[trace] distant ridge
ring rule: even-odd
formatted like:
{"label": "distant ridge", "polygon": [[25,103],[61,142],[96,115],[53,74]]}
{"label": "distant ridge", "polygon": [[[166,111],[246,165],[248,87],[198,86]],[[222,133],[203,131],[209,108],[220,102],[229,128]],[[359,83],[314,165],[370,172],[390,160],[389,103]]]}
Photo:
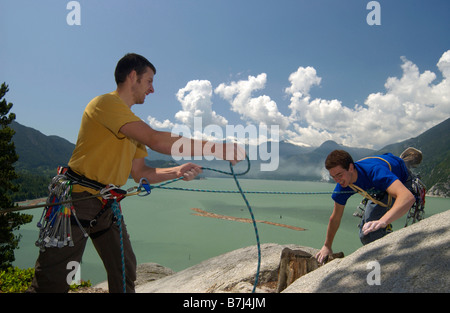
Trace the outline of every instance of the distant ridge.
{"label": "distant ridge", "polygon": [[[295,145],[285,141],[279,142],[279,166],[276,171],[264,172],[260,170],[260,160],[251,161],[251,170],[244,178],[319,181],[329,181],[329,176],[324,167],[324,160],[329,153],[336,149],[342,149],[348,151],[353,157],[355,161],[366,156],[390,152],[397,156],[407,147],[412,146],[421,150],[423,154],[422,164],[414,171],[420,174],[428,190],[433,190],[435,195],[444,196],[450,196],[450,118],[415,137],[401,142],[388,145],[378,151],[370,149],[344,146],[330,140],[323,143],[318,147],[308,147]],[[11,126],[16,132],[13,139],[20,160],[15,164],[17,169],[23,169],[37,173],[49,171],[53,173],[58,165],[67,165],[75,145],[58,136],[47,136],[32,128],[13,122]],[[187,160],[175,161],[172,157],[149,150],[149,155],[146,159],[147,164],[156,167],[166,167],[188,162]],[[202,166],[217,168],[224,170],[229,170],[228,162],[218,161],[190,160]],[[260,148],[264,151],[271,151],[273,143],[263,143]],[[236,172],[246,168],[245,162],[241,162],[236,168]],[[206,176],[224,176],[221,174],[210,172],[202,174]]]}
{"label": "distant ridge", "polygon": [[14,121],[11,125],[11,128],[16,132],[12,139],[15,145],[16,152],[19,156],[19,160],[15,164],[16,168],[20,170],[23,169],[35,172],[50,170],[56,171],[57,166],[67,164],[76,145],[59,136],[47,136],[32,128],[20,124]]}

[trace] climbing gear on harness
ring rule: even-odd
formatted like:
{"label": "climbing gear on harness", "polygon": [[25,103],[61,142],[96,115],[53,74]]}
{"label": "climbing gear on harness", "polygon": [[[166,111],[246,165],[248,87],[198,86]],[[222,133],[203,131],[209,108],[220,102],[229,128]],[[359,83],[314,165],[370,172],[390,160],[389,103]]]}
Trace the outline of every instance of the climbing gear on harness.
{"label": "climbing gear on harness", "polygon": [[103,207],[91,221],[79,220],[76,214],[76,211],[73,205],[72,192],[73,185],[79,182],[87,182],[86,178],[77,177],[76,183],[68,177],[72,174],[66,175],[69,171],[68,168],[58,167],[58,174],[54,177],[49,185],[49,194],[41,217],[37,224],[39,231],[39,235],[35,245],[40,248],[40,251],[45,251],[45,248],[57,247],[60,248],[67,246],[73,246],[72,233],[72,225],[77,225],[83,233],[84,237],[88,237],[85,227],[93,227],[97,223],[97,219],[105,212],[108,207],[109,201],[115,200],[120,201],[126,194],[126,192],[113,185],[105,186],[90,180],[87,186],[96,187],[104,186],[98,194],[80,199],[76,201],[94,198],[101,197],[103,202]]}
{"label": "climbing gear on harness", "polygon": [[[424,183],[420,179],[418,176],[414,176],[412,180],[412,192],[416,200],[408,212],[406,218],[405,227],[416,222],[421,220],[424,218],[424,214],[426,187]],[[423,157],[421,151],[413,147],[409,147],[403,151],[400,156],[403,160],[408,168],[414,168],[418,166],[421,162]]]}
{"label": "climbing gear on harness", "polygon": [[115,202],[119,203],[125,196],[126,195],[126,191],[119,188],[111,184],[104,189],[105,193],[105,194],[102,198],[102,208],[97,214],[89,223],[90,226],[93,227],[97,224],[97,220],[107,209],[111,208],[112,204]]}
{"label": "climbing gear on harness", "polygon": [[352,215],[356,217],[362,218],[364,214],[366,205],[367,205],[368,199],[366,198],[364,198],[357,207],[355,212]]}
{"label": "climbing gear on harness", "polygon": [[405,225],[406,228],[410,223],[412,224],[423,219],[425,214],[424,207],[425,209],[425,200],[426,188],[425,184],[421,181],[419,177],[415,177],[412,181],[412,192],[415,198],[415,202],[410,209],[407,214]]}
{"label": "climbing gear on harness", "polygon": [[[51,183],[49,186],[49,196],[47,202],[50,203],[54,203],[54,205],[45,207],[40,219],[37,224],[39,231],[38,239],[35,244],[41,251],[45,251],[45,248],[54,247],[61,248],[65,246],[73,246],[71,226],[74,220],[82,230],[85,237],[87,237],[87,234],[77,217],[75,210],[71,204],[72,182],[64,175],[59,174],[53,178]],[[61,202],[65,204],[57,204]]]}

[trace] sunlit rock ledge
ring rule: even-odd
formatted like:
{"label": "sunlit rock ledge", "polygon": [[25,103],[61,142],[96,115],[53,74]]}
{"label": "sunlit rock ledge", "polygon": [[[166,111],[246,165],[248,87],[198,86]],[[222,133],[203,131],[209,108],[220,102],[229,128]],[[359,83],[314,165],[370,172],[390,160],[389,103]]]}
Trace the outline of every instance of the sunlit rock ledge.
{"label": "sunlit rock ledge", "polygon": [[[450,210],[434,215],[408,227],[398,230],[368,245],[363,246],[351,254],[341,259],[336,259],[301,277],[286,288],[282,293],[360,292],[420,292],[441,293],[450,291],[450,229]],[[138,271],[137,293],[218,293],[223,292],[248,293],[252,291],[257,267],[257,245],[232,251],[204,261],[196,265],[176,273],[157,264],[151,263],[146,266],[147,274]],[[259,282],[256,292],[275,292],[281,253],[284,248],[299,249],[314,255],[318,250],[313,248],[294,245],[262,244],[261,249],[261,262]],[[153,276],[146,280],[145,275]]]}

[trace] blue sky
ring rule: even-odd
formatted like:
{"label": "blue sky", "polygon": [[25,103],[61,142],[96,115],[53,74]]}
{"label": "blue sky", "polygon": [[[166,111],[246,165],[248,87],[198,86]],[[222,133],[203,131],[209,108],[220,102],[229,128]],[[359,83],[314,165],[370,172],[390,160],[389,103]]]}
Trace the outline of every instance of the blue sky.
{"label": "blue sky", "polygon": [[0,0],[0,81],[10,85],[5,99],[14,104],[13,110],[19,123],[35,128],[48,135],[56,134],[75,143],[83,109],[92,97],[115,90],[113,73],[117,61],[128,51],[144,55],[156,66],[155,93],[148,96],[144,104],[133,106],[134,113],[156,128],[170,130],[177,124],[192,126],[193,117],[202,117],[206,124],[231,125],[280,125],[280,139],[316,146],[329,139],[348,145],[376,148],[414,136],[450,117],[450,2],[446,0],[379,0],[381,25],[368,25],[366,18],[371,11],[366,0],[258,0],[120,0],[80,0],[81,25],[68,25],[66,18],[71,11],[65,7],[71,1],[55,0]]}

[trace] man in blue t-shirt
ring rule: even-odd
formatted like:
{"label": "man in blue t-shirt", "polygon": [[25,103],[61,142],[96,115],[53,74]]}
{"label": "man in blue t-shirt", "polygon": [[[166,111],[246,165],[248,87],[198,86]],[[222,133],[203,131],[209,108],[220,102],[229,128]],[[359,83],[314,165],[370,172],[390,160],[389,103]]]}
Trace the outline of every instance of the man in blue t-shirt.
{"label": "man in blue t-shirt", "polygon": [[[408,212],[415,201],[415,196],[410,192],[411,175],[403,160],[391,154],[386,154],[363,159],[355,163],[348,152],[341,150],[335,150],[329,154],[325,162],[325,166],[331,177],[338,183],[332,196],[334,203],[334,209],[329,221],[324,245],[316,257],[319,262],[324,262],[328,255],[332,254],[332,243],[339,226],[347,200],[351,196],[357,192],[364,194],[369,198],[360,226],[360,239],[364,245],[384,236],[388,225]],[[367,196],[367,194],[376,194],[376,196]],[[395,199],[392,205],[391,199]]]}

